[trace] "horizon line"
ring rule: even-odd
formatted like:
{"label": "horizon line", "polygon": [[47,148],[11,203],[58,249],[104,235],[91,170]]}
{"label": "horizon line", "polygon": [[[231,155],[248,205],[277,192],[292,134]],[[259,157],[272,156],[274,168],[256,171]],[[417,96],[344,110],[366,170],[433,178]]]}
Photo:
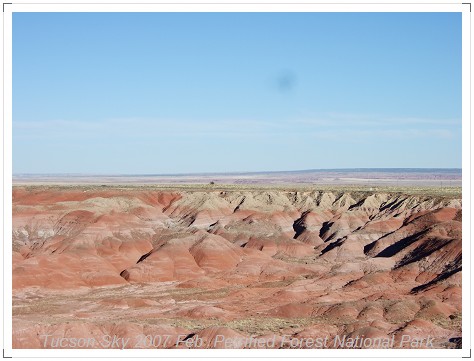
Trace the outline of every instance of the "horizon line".
{"label": "horizon line", "polygon": [[458,167],[387,167],[358,167],[354,168],[315,168],[291,170],[278,170],[246,171],[197,172],[177,173],[98,173],[78,172],[48,173],[13,173],[11,177],[34,176],[71,176],[75,177],[79,176],[90,177],[100,176],[115,177],[151,176],[180,176],[225,175],[248,174],[288,173],[314,172],[329,171],[386,171],[403,170],[412,171],[416,170],[425,171],[429,170],[434,171],[444,171],[448,170],[455,171],[462,171],[462,168]]}

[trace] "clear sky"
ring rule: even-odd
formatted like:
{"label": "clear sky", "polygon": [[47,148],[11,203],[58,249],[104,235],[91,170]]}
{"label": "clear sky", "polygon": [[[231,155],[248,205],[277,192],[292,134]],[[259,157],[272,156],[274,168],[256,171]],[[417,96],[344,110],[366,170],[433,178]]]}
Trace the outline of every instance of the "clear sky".
{"label": "clear sky", "polygon": [[13,13],[13,173],[80,173],[143,174],[379,167],[461,167],[461,13]]}

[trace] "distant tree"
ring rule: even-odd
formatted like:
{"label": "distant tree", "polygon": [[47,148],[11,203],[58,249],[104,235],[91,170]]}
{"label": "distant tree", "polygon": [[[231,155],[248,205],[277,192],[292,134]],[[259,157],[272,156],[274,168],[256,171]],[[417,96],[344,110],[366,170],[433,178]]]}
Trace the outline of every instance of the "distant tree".
{"label": "distant tree", "polygon": [[214,185],[215,183],[216,182],[212,181],[211,180],[210,185]]}

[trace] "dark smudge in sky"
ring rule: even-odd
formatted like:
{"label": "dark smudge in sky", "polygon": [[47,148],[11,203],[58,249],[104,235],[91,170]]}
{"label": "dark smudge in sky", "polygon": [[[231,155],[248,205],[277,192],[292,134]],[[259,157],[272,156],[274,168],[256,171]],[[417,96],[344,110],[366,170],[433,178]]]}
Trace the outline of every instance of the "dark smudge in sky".
{"label": "dark smudge in sky", "polygon": [[293,71],[286,70],[281,72],[280,73],[277,77],[276,82],[277,80],[277,87],[279,91],[283,93],[292,91],[295,87],[296,86],[297,78]]}

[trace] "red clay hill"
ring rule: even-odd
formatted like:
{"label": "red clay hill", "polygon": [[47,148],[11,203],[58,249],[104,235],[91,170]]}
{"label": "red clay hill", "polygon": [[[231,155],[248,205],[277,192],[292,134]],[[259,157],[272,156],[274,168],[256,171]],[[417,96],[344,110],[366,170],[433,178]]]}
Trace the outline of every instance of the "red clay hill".
{"label": "red clay hill", "polygon": [[[13,191],[13,348],[52,348],[50,340],[55,337],[101,339],[108,335],[139,339],[149,335],[168,337],[168,343],[140,344],[132,341],[124,347],[193,347],[176,341],[183,335],[192,340],[204,340],[204,347],[230,347],[216,341],[224,337],[236,339],[249,337],[276,338],[275,347],[289,347],[288,339],[328,338],[328,347],[343,347],[332,341],[345,337],[394,338],[396,347],[413,347],[399,342],[403,336],[433,338],[433,348],[461,347],[461,198],[397,193],[348,191],[224,190],[215,189],[166,191],[152,188],[102,187],[17,186]],[[88,344],[80,347],[109,347],[103,344]],[[47,343],[43,335],[52,335]]]}

